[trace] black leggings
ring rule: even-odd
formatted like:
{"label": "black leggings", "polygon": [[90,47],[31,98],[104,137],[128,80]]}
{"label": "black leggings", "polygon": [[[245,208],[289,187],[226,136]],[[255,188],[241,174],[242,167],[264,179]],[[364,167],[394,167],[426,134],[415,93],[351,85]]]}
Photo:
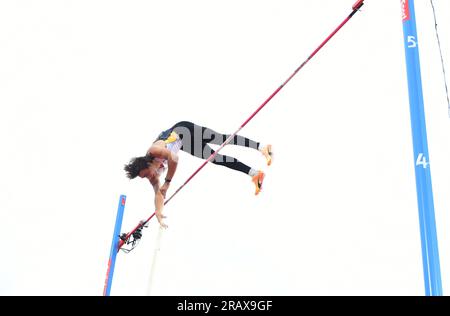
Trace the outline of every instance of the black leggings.
{"label": "black leggings", "polygon": [[[200,126],[188,121],[177,122],[171,129],[162,133],[166,134],[168,132],[174,131],[179,135],[182,141],[182,146],[180,149],[194,156],[204,159],[208,158],[215,152],[208,144],[222,145],[230,135],[222,134],[210,129],[206,127]],[[220,165],[248,174],[251,168],[233,157],[217,154],[211,162],[215,164]],[[237,145],[258,150],[259,148],[259,143],[239,135],[235,135],[229,144]]]}

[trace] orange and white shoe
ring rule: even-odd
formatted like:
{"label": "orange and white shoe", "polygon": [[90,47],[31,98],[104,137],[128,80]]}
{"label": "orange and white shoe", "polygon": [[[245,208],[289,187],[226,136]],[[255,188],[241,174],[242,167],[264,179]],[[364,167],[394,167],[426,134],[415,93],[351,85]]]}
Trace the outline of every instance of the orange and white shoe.
{"label": "orange and white shoe", "polygon": [[267,165],[270,166],[272,162],[272,145],[269,144],[269,145],[264,146],[260,151],[265,157],[267,162]]}
{"label": "orange and white shoe", "polygon": [[259,173],[252,177],[252,182],[254,183],[255,187],[255,195],[258,195],[260,192],[262,188],[262,186],[264,179],[265,175],[262,171],[258,171],[258,172]]}

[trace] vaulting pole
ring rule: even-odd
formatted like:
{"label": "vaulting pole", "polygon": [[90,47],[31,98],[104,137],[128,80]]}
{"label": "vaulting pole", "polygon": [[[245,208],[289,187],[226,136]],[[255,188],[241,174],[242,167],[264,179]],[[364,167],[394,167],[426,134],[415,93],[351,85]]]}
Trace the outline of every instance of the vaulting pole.
{"label": "vaulting pole", "polygon": [[[302,69],[317,53],[339,30],[343,27],[364,4],[364,0],[358,0],[352,7],[352,11],[339,25],[312,53],[281,85],[254,111],[234,133],[230,135],[222,145],[207,159],[202,164],[163,204],[165,205],[188,183],[189,183],[194,176],[209,162],[214,159],[221,149],[227,145],[242,128],[246,126],[248,122],[262,110],[273,97]],[[127,234],[125,238],[119,242],[119,249],[123,246],[127,239],[138,229],[146,224],[155,214],[155,211],[147,220],[141,223],[134,228],[131,232]]]}

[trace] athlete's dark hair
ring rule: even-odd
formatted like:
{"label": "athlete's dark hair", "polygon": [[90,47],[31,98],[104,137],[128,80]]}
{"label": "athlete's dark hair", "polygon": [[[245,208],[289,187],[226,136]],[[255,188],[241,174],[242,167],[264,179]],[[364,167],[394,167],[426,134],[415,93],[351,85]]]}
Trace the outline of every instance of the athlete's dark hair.
{"label": "athlete's dark hair", "polygon": [[138,176],[140,171],[147,168],[152,161],[153,161],[154,157],[149,155],[145,155],[147,156],[132,158],[129,163],[124,166],[124,170],[126,171],[126,174],[129,179],[133,179],[137,177]]}

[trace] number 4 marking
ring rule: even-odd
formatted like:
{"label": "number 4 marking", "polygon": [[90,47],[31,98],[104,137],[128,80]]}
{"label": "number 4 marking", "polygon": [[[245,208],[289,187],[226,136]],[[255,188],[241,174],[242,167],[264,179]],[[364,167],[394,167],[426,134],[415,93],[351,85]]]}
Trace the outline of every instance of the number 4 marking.
{"label": "number 4 marking", "polygon": [[429,164],[429,162],[427,162],[427,160],[423,153],[419,153],[419,154],[416,161],[416,166],[422,165],[424,169],[425,168],[426,169]]}
{"label": "number 4 marking", "polygon": [[417,42],[415,37],[413,36],[408,36],[407,39],[408,44],[408,48],[413,48],[417,46]]}

